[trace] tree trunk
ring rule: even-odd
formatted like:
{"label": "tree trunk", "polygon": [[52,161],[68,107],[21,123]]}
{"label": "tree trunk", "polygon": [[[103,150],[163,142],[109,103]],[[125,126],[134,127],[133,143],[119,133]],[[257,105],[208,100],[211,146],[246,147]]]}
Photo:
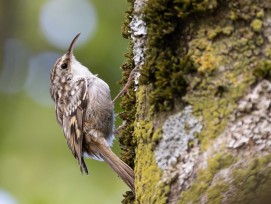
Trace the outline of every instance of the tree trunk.
{"label": "tree trunk", "polygon": [[271,1],[258,0],[254,1],[240,0],[228,1],[204,0],[198,1],[168,0],[130,0],[131,7],[127,14],[122,34],[131,40],[130,52],[126,54],[127,60],[123,67],[123,75],[122,84],[125,84],[130,71],[136,67],[140,71],[135,75],[134,85],[122,99],[121,104],[124,110],[120,117],[127,123],[121,132],[122,158],[135,169],[136,179],[135,183],[136,197],[128,193],[123,202],[144,204],[157,203],[257,203],[270,203],[271,195],[271,89],[270,77],[271,63]]}

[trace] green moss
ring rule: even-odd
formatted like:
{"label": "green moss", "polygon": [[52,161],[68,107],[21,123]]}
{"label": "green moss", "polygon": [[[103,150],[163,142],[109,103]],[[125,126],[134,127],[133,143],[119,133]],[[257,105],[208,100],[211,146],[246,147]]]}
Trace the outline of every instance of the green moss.
{"label": "green moss", "polygon": [[[134,128],[133,124],[135,119],[135,110],[136,112],[135,103],[135,94],[131,90],[129,95],[124,95],[120,104],[123,110],[123,112],[119,115],[122,120],[126,121],[126,126],[121,132],[121,134],[118,139],[119,139],[121,159],[134,169],[134,161],[135,155],[136,141],[133,137]],[[131,42],[128,49],[129,51],[125,54],[126,62],[122,66],[122,78],[120,82],[122,85],[126,84],[128,78],[131,71],[134,67],[132,50],[133,44]],[[128,8],[125,14],[125,19],[124,23],[122,27],[122,33],[123,37],[127,38],[130,36],[129,29],[130,17],[133,11],[133,6],[134,0],[128,0],[129,4]],[[132,192],[128,191],[124,196],[123,204],[130,204],[134,203],[135,198]]]}
{"label": "green moss", "polygon": [[[237,82],[238,74],[229,73],[224,75],[225,82],[222,82],[214,76],[210,76],[203,79],[199,78],[190,84],[193,91],[188,93],[184,98],[187,102],[193,106],[194,114],[202,118],[203,128],[201,132],[198,136],[201,142],[202,146],[202,150],[207,149],[211,139],[212,140],[221,134],[227,124],[228,116],[235,110],[236,106],[236,102],[242,97],[244,92],[250,84],[254,82],[252,75],[248,75],[243,79],[243,83]],[[195,85],[197,88],[193,88]]]}
{"label": "green moss", "polygon": [[129,25],[131,21],[130,15],[131,16],[132,16],[133,8],[134,0],[128,0],[126,1],[130,4],[129,5],[126,11],[125,12],[124,22],[122,26],[122,36],[127,39],[130,37],[131,33],[130,34],[130,29]]}
{"label": "green moss", "polygon": [[221,204],[222,202],[223,197],[225,192],[227,192],[230,186],[224,182],[222,181],[220,182],[216,182],[216,184],[211,186],[206,192],[206,193],[208,200],[210,200],[212,204]]}
{"label": "green moss", "polygon": [[256,41],[257,42],[255,42],[257,46],[262,46],[264,43],[264,38],[261,36],[257,36]]}
{"label": "green moss", "polygon": [[137,128],[137,134],[136,136],[141,138],[144,141],[149,143],[150,141],[151,143],[151,139],[150,134],[152,134],[153,128],[152,124],[151,122],[147,122],[143,120],[139,120],[141,121],[137,121],[137,126],[141,128]]}
{"label": "green moss", "polygon": [[[160,169],[158,167],[154,158],[152,144],[147,145],[140,141],[137,148],[137,157],[136,161],[137,165],[135,171],[136,171],[136,175],[138,175],[136,183],[138,184],[136,187],[137,196],[136,203],[166,203],[167,195],[169,191],[169,187],[166,185],[161,183],[161,179],[162,173]],[[160,184],[158,187],[159,182]]]}
{"label": "green moss", "polygon": [[154,132],[152,136],[152,140],[153,142],[158,143],[162,138],[162,128],[158,128],[158,130],[157,128],[155,132]]}
{"label": "green moss", "polygon": [[[236,106],[236,102],[242,97],[245,90],[255,81],[251,72],[244,76],[241,70],[253,61],[251,50],[255,49],[254,44],[249,44],[254,38],[254,34],[245,30],[242,38],[236,35],[234,26],[222,17],[221,27],[216,27],[210,20],[210,26],[207,22],[208,34],[206,37],[206,26],[201,29],[197,28],[197,24],[191,23],[191,26],[198,29],[194,31],[194,38],[189,43],[189,49],[187,54],[182,51],[186,45],[181,36],[191,36],[190,30],[185,29],[186,20],[190,14],[196,15],[210,10],[215,11],[218,7],[217,3],[214,1],[208,5],[205,0],[201,3],[197,3],[178,1],[161,1],[149,0],[144,11],[146,21],[148,28],[148,33],[146,59],[141,75],[140,84],[151,84],[153,91],[149,92],[150,100],[150,110],[155,111],[169,111],[174,109],[176,101],[181,101],[182,96],[194,108],[196,115],[203,116],[204,129],[199,136],[203,145],[203,150],[207,147],[209,140],[217,137],[223,130],[227,123],[227,119]],[[227,51],[228,47],[237,47],[237,49],[246,54],[249,59],[241,59],[237,69],[233,72],[219,72],[218,67],[229,61],[222,54],[229,54]],[[209,41],[214,39],[221,34],[225,37],[233,38],[232,45],[226,44],[223,40],[213,43]],[[234,57],[238,57],[240,53],[232,52]],[[223,86],[223,95],[219,90]],[[239,80],[242,73],[242,81]],[[194,90],[188,93],[187,90]],[[197,72],[202,75],[196,75]]]}
{"label": "green moss", "polygon": [[253,71],[254,76],[258,78],[256,79],[266,79],[270,77],[271,73],[271,61],[263,61],[259,62]]}
{"label": "green moss", "polygon": [[271,159],[271,155],[267,155],[269,156],[264,156],[254,159],[247,167],[243,168],[239,168],[234,170],[232,175],[233,175],[234,188],[236,188],[236,194],[229,199],[229,203],[267,203],[268,199],[270,199],[271,176],[271,165],[270,167]]}
{"label": "green moss", "polygon": [[251,22],[250,27],[254,30],[252,31],[259,32],[260,32],[262,28],[263,24],[262,20],[258,19],[255,19]]}
{"label": "green moss", "polygon": [[218,25],[218,27],[207,32],[209,33],[207,35],[209,40],[214,40],[214,39],[222,34],[227,35],[231,35],[234,30],[234,27],[233,26],[219,27]]}
{"label": "green moss", "polygon": [[[185,192],[182,192],[179,203],[200,203],[201,197],[206,195],[207,203],[221,203],[225,196],[227,203],[237,204],[242,203],[252,204],[261,203],[268,204],[270,200],[271,174],[271,155],[263,156],[254,159],[249,163],[243,163],[244,166],[238,167],[236,164],[241,158],[234,157],[229,154],[223,155],[223,153],[218,153],[216,156],[208,161],[208,167],[205,169],[200,171],[196,180],[190,188],[190,189]],[[232,171],[228,171],[227,180],[219,180],[213,181],[214,177],[219,171],[229,167],[235,163],[235,166]],[[231,196],[227,196],[229,191]]]}
{"label": "green moss", "polygon": [[[265,13],[256,0],[247,6],[247,1],[230,1],[218,4],[216,0],[210,1],[154,0],[148,0],[144,9],[143,15],[148,28],[148,33],[146,43],[145,61],[141,71],[140,86],[136,97],[131,86],[130,94],[123,97],[122,106],[124,111],[121,115],[122,119],[127,120],[127,126],[120,140],[124,147],[122,154],[125,160],[133,167],[134,150],[137,146],[136,159],[136,185],[137,195],[140,200],[136,200],[137,203],[150,203],[155,202],[166,203],[170,184],[161,183],[163,188],[157,187],[162,174],[155,162],[153,154],[153,149],[161,137],[161,124],[155,124],[154,113],[159,116],[164,110],[168,112],[175,109],[181,102],[192,105],[194,114],[202,120],[203,129],[197,136],[200,140],[202,150],[207,149],[212,140],[218,136],[224,131],[230,115],[235,110],[237,103],[251,85],[257,80],[270,77],[270,63],[264,58],[258,57],[264,44],[264,38],[261,33],[263,26],[262,19]],[[218,154],[212,160],[208,161],[208,168],[199,172],[196,183],[192,185],[190,189],[182,194],[183,202],[196,201],[204,192],[210,198],[218,202],[222,199],[215,186],[209,186],[214,176],[219,170],[231,165],[233,158]],[[131,50],[126,56],[128,61],[123,65],[123,78],[121,84],[125,83],[130,72],[134,67]],[[126,25],[123,32],[125,37],[129,37],[128,27],[129,21],[127,17]],[[271,57],[271,49],[267,46],[264,53],[265,57]],[[227,186],[223,183],[216,184],[224,189]],[[218,27],[216,19],[220,19]],[[240,172],[241,179],[243,174]]]}
{"label": "green moss", "polygon": [[162,172],[156,163],[154,155],[154,150],[155,146],[162,136],[162,130],[161,125],[157,124],[154,126],[153,122],[151,122],[153,117],[153,112],[149,108],[149,104],[147,94],[149,90],[147,86],[140,86],[136,94],[137,98],[137,117],[134,125],[135,129],[134,131],[134,135],[137,141],[136,158],[136,166],[135,171],[136,175],[136,203],[166,203],[168,193],[170,188],[168,183],[161,182]]}
{"label": "green moss", "polygon": [[256,17],[259,18],[263,18],[265,13],[264,14],[264,10],[262,9],[256,13]]}
{"label": "green moss", "polygon": [[[134,150],[136,145],[135,140],[132,139],[134,129],[133,124],[135,117],[136,108],[135,107],[135,95],[133,91],[129,91],[129,95],[124,95],[121,102],[121,106],[124,111],[125,112],[120,113],[119,115],[122,120],[126,121],[126,128],[122,130],[121,134],[119,138],[119,141],[121,149],[121,157],[126,163],[132,167],[134,166],[134,161],[135,154]],[[133,68],[132,53],[128,53],[125,55],[127,59],[126,63],[122,66],[123,72],[122,71],[123,77],[121,81],[121,84],[125,84],[130,72]]]}
{"label": "green moss", "polygon": [[[215,174],[219,171],[232,165],[236,160],[231,154],[229,154],[217,153],[214,157],[208,160],[208,167],[205,169],[200,171],[198,174],[197,180],[193,182],[193,183],[189,190],[185,192],[185,191],[181,193],[181,198],[180,196],[179,204],[185,204],[190,202],[195,203],[200,203],[201,196],[206,193],[208,197],[214,199],[214,203],[219,203],[219,201],[221,201],[222,196],[221,196],[223,192],[226,192],[227,188],[226,189],[227,185],[223,182],[218,182],[216,183],[216,187],[211,185],[211,183]],[[218,185],[224,188],[220,189],[217,189]]]}
{"label": "green moss", "polygon": [[[219,12],[210,17],[206,16],[202,21],[198,20],[197,23],[205,26],[196,26],[193,22],[189,24],[194,30],[194,34],[189,42],[189,47],[188,54],[193,65],[199,74],[195,75],[190,73],[192,77],[185,77],[187,83],[186,94],[183,98],[187,103],[193,105],[194,114],[202,118],[203,128],[200,134],[198,135],[202,145],[202,150],[207,149],[210,142],[224,131],[226,125],[229,117],[235,109],[237,103],[247,90],[258,80],[270,77],[270,64],[267,58],[271,56],[271,50],[265,47],[265,52],[266,58],[258,57],[264,45],[264,41],[265,37],[261,34],[250,28],[250,23],[255,19],[254,15],[263,10],[256,1],[248,7],[246,3],[236,2],[228,2]],[[234,27],[239,23],[244,23],[245,18],[247,26],[238,28]],[[256,27],[262,23],[258,18],[252,25]],[[216,19],[221,19],[219,25],[216,25]],[[234,22],[228,20],[225,16],[230,17]],[[251,67],[252,63],[256,66]]]}
{"label": "green moss", "polygon": [[234,27],[232,26],[225,26],[227,27],[223,28],[222,32],[227,35],[231,35],[233,33],[234,29]]}
{"label": "green moss", "polygon": [[199,58],[197,60],[198,65],[199,63],[198,71],[201,73],[212,73],[216,68],[216,64],[220,63],[219,62],[219,59],[210,52],[209,52],[205,54],[204,54]]}
{"label": "green moss", "polygon": [[237,20],[238,17],[236,12],[232,11],[230,11],[229,16],[228,15],[229,19],[231,19],[233,21]]}
{"label": "green moss", "polygon": [[[152,84],[153,88],[153,92],[150,95],[151,101],[150,99],[151,109],[158,111],[169,111],[175,108],[175,98],[180,98],[186,93],[187,83],[186,74],[195,72],[195,68],[191,60],[189,55],[185,54],[183,47],[185,47],[186,42],[180,40],[185,18],[192,14],[194,14],[214,10],[217,6],[217,0],[209,1],[205,0],[201,2],[187,1],[183,1],[179,0],[175,1],[167,0],[148,0],[144,10],[144,19],[147,24],[148,30],[148,36],[146,48],[146,56],[148,56],[142,69],[140,83],[143,84]],[[208,69],[213,67],[207,64],[209,63],[204,63],[203,67]],[[209,64],[211,64],[213,59],[212,56],[206,58],[210,59]]]}

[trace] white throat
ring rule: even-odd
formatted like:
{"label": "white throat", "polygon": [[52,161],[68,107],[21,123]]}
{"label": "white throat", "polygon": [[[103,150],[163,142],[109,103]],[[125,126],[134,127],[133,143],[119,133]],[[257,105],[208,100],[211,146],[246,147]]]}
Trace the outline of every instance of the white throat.
{"label": "white throat", "polygon": [[71,60],[71,72],[75,80],[77,80],[79,78],[87,78],[93,76],[93,74],[89,71],[87,67],[83,66],[81,63],[76,60],[74,56],[73,56]]}

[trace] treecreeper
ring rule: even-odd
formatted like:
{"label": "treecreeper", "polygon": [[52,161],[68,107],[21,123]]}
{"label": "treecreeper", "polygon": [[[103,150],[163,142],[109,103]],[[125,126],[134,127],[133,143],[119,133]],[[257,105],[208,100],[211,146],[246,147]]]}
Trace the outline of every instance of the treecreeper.
{"label": "treecreeper", "polygon": [[88,175],[88,169],[83,158],[89,157],[97,160],[104,161],[109,165],[128,186],[135,193],[134,184],[134,171],[116,155],[115,155],[111,149],[114,137],[114,104],[111,98],[109,86],[101,79],[89,71],[89,69],[76,60],[73,53],[74,46],[80,34],[80,32],[72,41],[66,53],[57,60],[51,72],[50,83],[51,81],[50,92],[51,96],[55,103],[56,118],[62,128],[68,145],[73,155],[78,161],[82,173],[84,172]]}

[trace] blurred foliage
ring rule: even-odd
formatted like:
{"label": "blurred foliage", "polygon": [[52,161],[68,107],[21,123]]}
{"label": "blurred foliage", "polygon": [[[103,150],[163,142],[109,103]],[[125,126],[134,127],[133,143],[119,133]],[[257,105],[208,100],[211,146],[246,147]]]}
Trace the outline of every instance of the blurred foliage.
{"label": "blurred foliage", "polygon": [[[0,111],[1,115],[0,122],[0,188],[12,194],[20,204],[42,204],[63,203],[67,204],[82,203],[120,203],[122,195],[127,188],[112,170],[104,163],[91,160],[86,160],[90,171],[90,176],[81,175],[78,165],[67,146],[62,132],[56,121],[53,107],[45,107],[33,101],[26,93],[22,92],[15,94],[0,93]],[[92,0],[97,12],[98,25],[93,38],[75,51],[78,60],[90,69],[93,73],[97,74],[108,83],[111,88],[113,98],[119,90],[117,82],[120,78],[120,66],[124,60],[123,53],[125,53],[128,42],[121,37],[121,27],[126,6],[126,2],[121,0],[109,1]],[[64,53],[64,50],[58,50],[47,42],[40,28],[39,21],[39,13],[46,0],[29,1],[31,0],[19,1],[12,0],[8,1],[1,0],[0,5],[0,23],[2,30],[0,37],[0,42],[2,46],[0,58],[1,62],[0,73],[2,69],[3,59],[5,52],[3,48],[5,40],[9,38],[15,38],[24,42],[36,53],[49,50]],[[118,152],[116,143],[113,151]]]}

